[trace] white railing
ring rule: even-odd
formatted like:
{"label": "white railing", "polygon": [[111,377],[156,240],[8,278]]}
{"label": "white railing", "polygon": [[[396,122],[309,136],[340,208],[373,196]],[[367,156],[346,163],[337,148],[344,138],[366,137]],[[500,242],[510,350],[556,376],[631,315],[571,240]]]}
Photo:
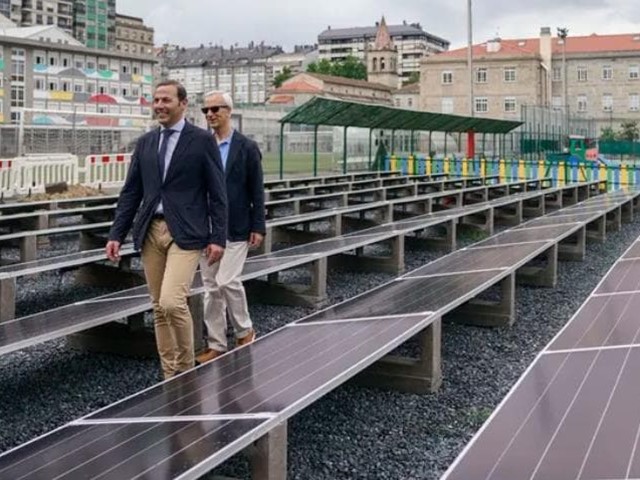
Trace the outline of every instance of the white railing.
{"label": "white railing", "polygon": [[20,167],[16,181],[16,193],[43,192],[46,185],[65,182],[69,185],[75,185],[79,183],[79,170],[78,159],[75,155],[59,156],[51,157],[28,157],[20,159],[17,163]]}
{"label": "white railing", "polygon": [[37,154],[0,160],[0,196],[7,197],[23,194],[44,192],[46,185],[65,182],[69,185],[76,185],[81,184],[95,188],[103,187],[108,188],[121,187],[124,183],[131,160],[131,154],[116,154],[94,155],[85,158],[85,163],[82,167],[77,156],[60,154],[42,155]]}
{"label": "white railing", "polygon": [[121,187],[124,183],[131,161],[131,154],[106,154],[102,155],[93,155],[86,157],[84,172],[85,173],[84,184],[90,187],[96,188],[101,187],[106,188]]}
{"label": "white railing", "polygon": [[2,197],[7,196],[9,197],[15,195],[15,176],[16,172],[15,163],[12,159],[0,159],[0,194]]}

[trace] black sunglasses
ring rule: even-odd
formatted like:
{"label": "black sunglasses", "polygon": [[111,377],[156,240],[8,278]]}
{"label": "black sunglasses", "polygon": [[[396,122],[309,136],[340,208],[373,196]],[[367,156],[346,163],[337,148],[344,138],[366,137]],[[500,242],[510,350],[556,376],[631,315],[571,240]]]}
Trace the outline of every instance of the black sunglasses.
{"label": "black sunglasses", "polygon": [[206,115],[210,110],[213,113],[218,113],[220,109],[226,109],[229,107],[227,106],[214,106],[212,107],[205,107],[201,108],[202,113]]}

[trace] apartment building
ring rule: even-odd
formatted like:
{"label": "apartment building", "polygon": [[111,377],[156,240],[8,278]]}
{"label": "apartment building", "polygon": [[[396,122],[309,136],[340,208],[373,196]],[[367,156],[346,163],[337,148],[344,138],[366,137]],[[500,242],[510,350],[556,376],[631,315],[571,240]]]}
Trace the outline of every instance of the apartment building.
{"label": "apartment building", "polygon": [[[516,119],[520,117],[520,106],[525,105],[543,106],[565,112],[574,117],[594,120],[597,131],[606,126],[617,127],[623,121],[640,119],[640,34],[597,35],[569,37],[564,40],[552,36],[549,27],[543,27],[539,38],[511,39],[495,39],[473,46],[474,67],[473,74],[473,111],[475,115],[495,118]],[[467,48],[461,48],[425,58],[421,68],[421,108],[425,110],[466,115],[470,113],[469,96],[469,80],[467,64]]]}
{"label": "apartment building", "polygon": [[[406,81],[412,73],[420,71],[420,61],[423,57],[448,50],[450,42],[444,39],[425,31],[419,23],[409,23],[405,21],[401,24],[388,26],[389,33],[392,41],[398,53],[397,72],[401,79]],[[329,27],[318,35],[319,58],[332,61],[341,60],[350,55],[360,59],[366,64],[368,63],[368,52],[374,45],[380,24],[376,21],[375,25],[362,27],[336,28]]]}
{"label": "apartment building", "polygon": [[[60,111],[75,112],[79,115],[95,112],[100,113],[150,115],[150,102],[152,97],[154,57],[97,49],[88,49],[70,35],[54,26],[3,29],[0,39],[0,123],[19,123],[22,107]],[[40,124],[56,124],[63,120],[54,114],[45,112],[37,117]]]}
{"label": "apartment building", "polygon": [[135,17],[118,14],[116,16],[116,32],[115,49],[127,53],[152,55],[154,46],[154,29],[145,25],[142,18]]}
{"label": "apartment building", "polygon": [[4,15],[8,19],[13,22],[17,25],[20,24],[22,16],[21,9],[22,11],[22,0],[0,0],[0,14]]}
{"label": "apartment building", "polygon": [[214,46],[189,48],[180,47],[163,49],[161,53],[163,68],[169,78],[179,81],[184,85],[193,101],[193,105],[196,110],[203,94],[212,90],[222,90],[231,93],[236,104],[263,104],[272,85],[273,65],[269,64],[269,59],[283,52],[282,48],[250,43],[247,48]]}
{"label": "apartment building", "polygon": [[73,36],[89,48],[102,49],[114,49],[116,44],[116,0],[75,0],[73,32]]}
{"label": "apartment building", "polygon": [[53,25],[58,27],[68,33],[73,35],[74,15],[74,0],[22,0],[20,8],[21,15],[18,24],[24,27],[40,25]]}

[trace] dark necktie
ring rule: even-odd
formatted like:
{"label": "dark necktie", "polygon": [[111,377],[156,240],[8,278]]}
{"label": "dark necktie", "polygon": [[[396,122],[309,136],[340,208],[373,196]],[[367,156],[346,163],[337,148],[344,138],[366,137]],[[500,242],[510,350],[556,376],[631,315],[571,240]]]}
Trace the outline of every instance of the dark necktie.
{"label": "dark necktie", "polygon": [[158,163],[161,181],[164,181],[165,167],[165,158],[167,153],[169,137],[175,132],[175,130],[169,129],[165,129],[161,131],[162,137],[162,141],[159,152],[158,157]]}

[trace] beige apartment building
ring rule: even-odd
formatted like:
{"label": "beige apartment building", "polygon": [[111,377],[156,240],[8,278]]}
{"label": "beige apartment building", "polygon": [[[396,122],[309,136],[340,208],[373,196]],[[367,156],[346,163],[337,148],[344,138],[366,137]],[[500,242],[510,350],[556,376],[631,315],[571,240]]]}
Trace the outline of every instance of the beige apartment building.
{"label": "beige apartment building", "polygon": [[[622,121],[640,120],[640,34],[594,35],[568,38],[564,41],[551,35],[550,28],[544,27],[539,38],[507,40],[497,39],[473,46],[474,67],[473,72],[473,114],[480,117],[515,119],[520,118],[521,106],[543,106],[568,113],[573,117],[593,120],[597,131],[606,126],[617,128]],[[430,111],[466,115],[470,114],[467,48],[460,48],[425,58],[422,63],[420,104],[422,109]],[[565,93],[564,77],[567,81]],[[563,70],[563,56],[566,70]]]}
{"label": "beige apartment building", "polygon": [[117,50],[122,52],[145,55],[152,55],[154,46],[154,29],[145,25],[142,18],[134,17],[120,14],[116,14],[115,20],[116,22],[116,32],[115,45]]}

